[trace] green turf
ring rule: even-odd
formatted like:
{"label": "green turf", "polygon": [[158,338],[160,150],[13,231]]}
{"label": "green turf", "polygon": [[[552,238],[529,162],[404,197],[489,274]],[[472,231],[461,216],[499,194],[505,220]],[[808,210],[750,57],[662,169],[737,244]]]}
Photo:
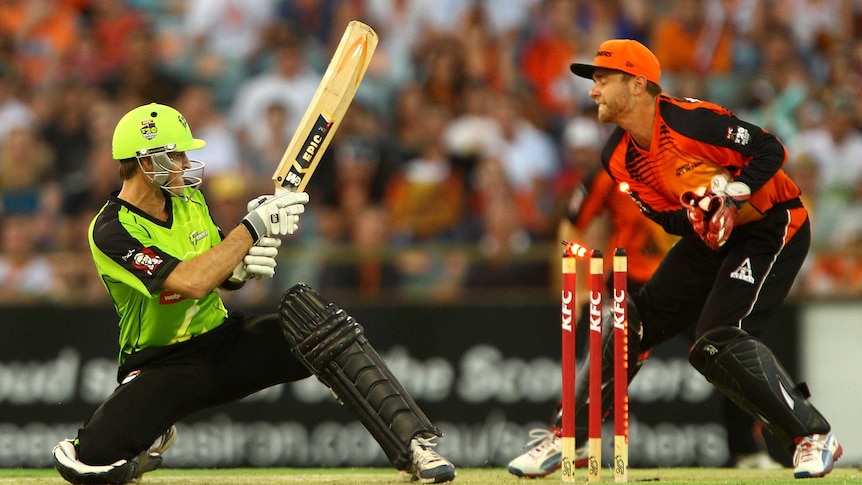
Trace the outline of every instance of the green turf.
{"label": "green turf", "polygon": [[[395,470],[378,468],[298,469],[272,468],[274,469],[164,469],[147,474],[141,483],[145,485],[228,485],[293,484],[316,485],[326,484],[351,485],[376,484],[402,484]],[[754,485],[759,484],[782,485],[845,485],[862,483],[862,470],[851,468],[836,468],[828,477],[808,480],[793,480],[791,469],[777,470],[748,470],[697,468],[671,468],[667,469],[631,469],[629,475],[629,483],[663,483],[701,485]],[[537,485],[561,483],[559,472],[543,479],[518,479],[500,468],[466,468],[458,470],[458,476],[453,484],[478,485],[510,484]],[[0,485],[61,485],[66,483],[52,469],[0,469]],[[576,474],[576,483],[587,483],[586,471],[579,469]],[[609,470],[603,470],[602,483],[613,483],[613,478]]]}

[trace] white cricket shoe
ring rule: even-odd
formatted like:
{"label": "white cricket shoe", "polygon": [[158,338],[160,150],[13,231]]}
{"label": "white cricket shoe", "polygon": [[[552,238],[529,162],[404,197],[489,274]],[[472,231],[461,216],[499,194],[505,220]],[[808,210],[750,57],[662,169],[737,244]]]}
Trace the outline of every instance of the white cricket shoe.
{"label": "white cricket shoe", "polygon": [[143,474],[153,471],[159,467],[163,460],[162,454],[170,448],[175,442],[177,438],[177,428],[173,424],[166,432],[159,436],[147,450],[137,457],[138,463],[137,470],[134,476],[135,481],[139,480]]}
{"label": "white cricket shoe", "polygon": [[454,480],[456,473],[454,465],[449,461],[437,453],[433,448],[437,444],[432,439],[415,437],[410,441],[411,459],[407,469],[401,471],[401,477],[402,481],[408,481],[424,483],[439,483],[448,482]]}
{"label": "white cricket shoe", "polygon": [[798,439],[793,457],[794,471],[794,478],[809,478],[826,476],[833,468],[834,462],[842,455],[843,450],[831,431],[826,435],[814,434]]}
{"label": "white cricket shoe", "polygon": [[[508,463],[508,472],[519,477],[536,478],[546,476],[560,469],[562,457],[562,441],[558,435],[558,428],[551,429],[534,429],[530,431],[530,440],[524,448],[528,450]],[[575,463],[576,467],[582,467],[586,465],[588,456],[588,446],[582,446],[576,450]]]}

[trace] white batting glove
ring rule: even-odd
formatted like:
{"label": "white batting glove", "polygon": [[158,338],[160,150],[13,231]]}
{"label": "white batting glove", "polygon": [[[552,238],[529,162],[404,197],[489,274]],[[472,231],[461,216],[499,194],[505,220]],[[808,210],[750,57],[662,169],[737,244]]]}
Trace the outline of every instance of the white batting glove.
{"label": "white batting glove", "polygon": [[275,271],[277,253],[282,241],[280,239],[268,237],[264,237],[260,239],[256,245],[251,247],[246,255],[234,269],[233,273],[229,279],[232,283],[240,283],[254,277],[261,278],[273,278]]}
{"label": "white batting glove", "polygon": [[242,223],[249,232],[256,244],[261,238],[276,235],[292,235],[298,228],[299,215],[303,213],[305,209],[304,205],[309,201],[308,194],[303,192],[289,192],[285,191],[274,195],[264,195],[250,201],[247,205],[248,214],[243,218]]}

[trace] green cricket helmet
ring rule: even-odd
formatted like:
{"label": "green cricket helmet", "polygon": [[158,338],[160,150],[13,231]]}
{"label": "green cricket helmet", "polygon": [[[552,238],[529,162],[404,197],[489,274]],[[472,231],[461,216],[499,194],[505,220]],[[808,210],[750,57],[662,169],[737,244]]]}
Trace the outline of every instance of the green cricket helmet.
{"label": "green cricket helmet", "polygon": [[[122,117],[114,130],[112,142],[112,155],[114,159],[121,160],[133,158],[137,159],[139,164],[142,158],[151,157],[153,162],[153,171],[144,171],[155,183],[173,195],[178,195],[176,189],[195,188],[202,182],[204,163],[196,160],[190,161],[192,166],[185,169],[175,164],[168,154],[174,152],[185,152],[203,148],[207,143],[203,140],[194,138],[187,121],[180,112],[169,106],[152,103],[131,110]],[[172,182],[181,177],[185,183],[179,187]]]}

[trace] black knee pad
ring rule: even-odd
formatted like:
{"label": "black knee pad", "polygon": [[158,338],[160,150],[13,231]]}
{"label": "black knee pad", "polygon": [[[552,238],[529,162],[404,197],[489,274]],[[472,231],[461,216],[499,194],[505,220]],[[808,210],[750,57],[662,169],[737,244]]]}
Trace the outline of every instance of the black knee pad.
{"label": "black knee pad", "polygon": [[743,409],[761,421],[764,425],[781,443],[789,451],[794,448],[794,439],[801,436],[826,433],[830,430],[829,424],[808,400],[809,394],[806,386],[796,384],[767,346],[743,330],[735,327],[723,327],[708,331],[693,344],[689,354],[689,361],[706,379]]}

